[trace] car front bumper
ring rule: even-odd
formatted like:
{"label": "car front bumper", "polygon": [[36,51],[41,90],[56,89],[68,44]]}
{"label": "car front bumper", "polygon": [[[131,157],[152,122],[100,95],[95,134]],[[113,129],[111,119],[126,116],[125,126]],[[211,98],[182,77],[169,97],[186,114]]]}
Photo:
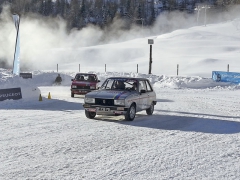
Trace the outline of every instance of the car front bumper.
{"label": "car front bumper", "polygon": [[127,113],[128,109],[127,107],[119,106],[104,106],[88,104],[83,104],[83,108],[84,107],[86,111],[92,112],[96,112],[96,114],[101,115],[125,115]]}
{"label": "car front bumper", "polygon": [[86,94],[96,89],[70,89],[72,93],[81,95]]}

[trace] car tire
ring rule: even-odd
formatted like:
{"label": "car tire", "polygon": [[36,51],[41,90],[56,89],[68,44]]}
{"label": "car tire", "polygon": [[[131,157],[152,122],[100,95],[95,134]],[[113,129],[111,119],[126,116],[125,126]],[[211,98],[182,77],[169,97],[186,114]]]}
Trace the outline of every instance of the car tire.
{"label": "car tire", "polygon": [[154,105],[155,104],[151,103],[151,106],[147,109],[146,110],[147,115],[152,115],[154,110]]}
{"label": "car tire", "polygon": [[71,97],[74,97],[74,93],[71,93]]}
{"label": "car tire", "polygon": [[125,120],[128,121],[133,121],[135,117],[136,113],[136,108],[135,104],[132,104],[125,115]]}
{"label": "car tire", "polygon": [[85,114],[87,118],[92,119],[96,116],[96,112],[90,112],[86,110],[85,109]]}

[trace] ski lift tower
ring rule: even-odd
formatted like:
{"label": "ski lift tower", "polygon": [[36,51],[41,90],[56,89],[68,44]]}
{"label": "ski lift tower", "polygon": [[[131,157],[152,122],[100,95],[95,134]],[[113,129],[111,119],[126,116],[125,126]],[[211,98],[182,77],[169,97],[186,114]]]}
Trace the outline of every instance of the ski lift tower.
{"label": "ski lift tower", "polygon": [[199,20],[200,11],[203,9],[205,10],[204,19],[204,26],[206,26],[207,20],[207,9],[211,8],[211,6],[206,4],[198,4],[196,8],[194,10],[198,11],[197,12],[197,26],[199,23],[198,24]]}

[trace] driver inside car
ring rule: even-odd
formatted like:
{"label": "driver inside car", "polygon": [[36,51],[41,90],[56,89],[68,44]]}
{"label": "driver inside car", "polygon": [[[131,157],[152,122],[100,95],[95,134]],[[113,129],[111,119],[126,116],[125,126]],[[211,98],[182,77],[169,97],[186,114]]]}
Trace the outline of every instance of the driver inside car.
{"label": "driver inside car", "polygon": [[125,83],[124,85],[123,81],[117,81],[115,84],[115,89],[119,89],[124,90],[125,88]]}
{"label": "driver inside car", "polygon": [[93,76],[89,76],[88,79],[88,81],[92,82],[95,81],[94,77]]}

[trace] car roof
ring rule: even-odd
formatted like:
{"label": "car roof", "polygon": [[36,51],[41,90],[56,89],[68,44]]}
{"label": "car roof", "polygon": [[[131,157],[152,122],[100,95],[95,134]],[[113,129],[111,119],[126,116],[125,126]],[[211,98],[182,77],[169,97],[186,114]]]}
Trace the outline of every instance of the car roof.
{"label": "car roof", "polygon": [[110,77],[107,79],[128,79],[141,80],[149,80],[147,78],[143,78],[129,77]]}

